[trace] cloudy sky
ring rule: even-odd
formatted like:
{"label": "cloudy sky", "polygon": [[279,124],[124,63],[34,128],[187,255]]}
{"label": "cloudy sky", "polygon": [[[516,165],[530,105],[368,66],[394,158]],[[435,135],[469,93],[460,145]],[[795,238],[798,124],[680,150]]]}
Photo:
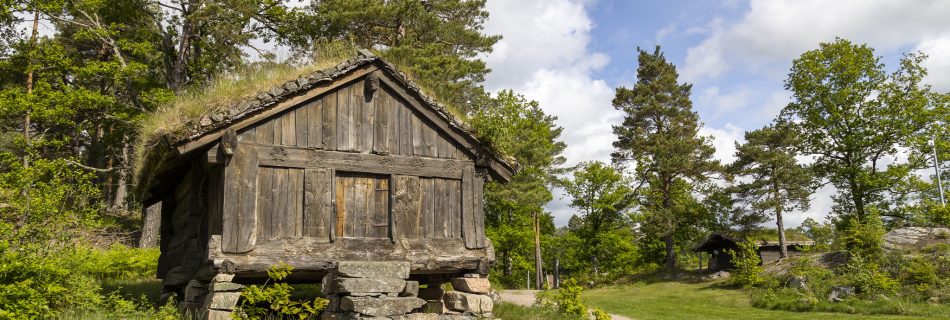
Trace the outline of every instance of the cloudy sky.
{"label": "cloudy sky", "polygon": [[[836,36],[869,44],[891,71],[904,52],[919,51],[929,54],[927,80],[939,91],[950,91],[950,1],[888,1],[884,0],[790,1],[757,0],[740,1],[489,0],[487,6],[491,16],[485,31],[504,36],[486,60],[493,71],[488,77],[486,85],[490,90],[511,89],[539,102],[548,113],[558,116],[558,122],[564,129],[563,139],[568,145],[565,155],[570,164],[588,160],[609,160],[613,139],[610,126],[620,122],[623,116],[610,105],[615,86],[629,86],[636,81],[636,47],[650,49],[660,44],[666,57],[678,67],[680,80],[693,84],[692,101],[704,124],[701,134],[714,136],[718,158],[726,162],[733,160],[734,142],[742,138],[743,132],[761,127],[768,123],[790,99],[782,85],[792,60],[805,51],[817,48],[820,42],[832,41]],[[830,189],[824,189],[815,194],[811,210],[786,217],[787,225],[796,226],[807,217],[822,219],[830,207]],[[548,207],[558,225],[564,225],[573,212],[560,192]]]}

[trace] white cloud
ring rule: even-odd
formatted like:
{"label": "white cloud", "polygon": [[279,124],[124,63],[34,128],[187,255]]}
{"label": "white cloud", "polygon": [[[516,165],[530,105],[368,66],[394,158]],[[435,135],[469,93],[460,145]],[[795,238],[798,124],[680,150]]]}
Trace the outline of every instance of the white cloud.
{"label": "white cloud", "polygon": [[712,108],[712,113],[715,119],[725,114],[731,113],[748,105],[752,97],[752,91],[747,87],[741,87],[733,92],[721,93],[719,86],[711,86],[702,90],[696,99],[695,103],[697,109],[704,108]]}
{"label": "white cloud", "polygon": [[744,143],[744,130],[730,123],[725,125],[723,129],[711,128],[705,126],[699,129],[699,135],[704,136],[712,137],[712,144],[716,149],[714,157],[724,164],[730,163],[736,160],[735,154],[736,150],[735,142]]}
{"label": "white cloud", "polygon": [[931,55],[931,79],[937,87],[950,88],[950,65],[947,61],[947,48],[950,44],[950,24],[946,21],[950,13],[950,2],[929,0],[913,1],[859,0],[823,1],[819,0],[793,1],[751,0],[750,9],[738,22],[723,27],[717,18],[711,25],[712,32],[705,40],[688,50],[682,75],[690,82],[705,77],[715,78],[735,65],[741,64],[748,72],[760,72],[773,77],[784,76],[784,72],[775,72],[775,68],[782,69],[803,52],[817,47],[818,43],[832,41],[836,36],[867,44],[879,50],[878,54],[915,47]]}
{"label": "white cloud", "polygon": [[[588,16],[585,1],[558,0],[550,1],[541,0],[521,1],[492,0],[486,4],[490,17],[484,28],[487,34],[500,34],[503,38],[485,59],[492,72],[487,76],[486,87],[490,90],[513,89],[530,99],[538,101],[546,113],[558,116],[557,124],[564,128],[561,139],[568,145],[564,155],[571,164],[589,160],[608,160],[614,138],[611,125],[619,123],[622,115],[610,105],[614,90],[604,81],[593,77],[592,73],[604,67],[610,61],[606,54],[591,51],[588,47],[594,25]],[[546,207],[553,213],[557,225],[564,225],[573,212],[560,190],[556,190],[555,201]]]}

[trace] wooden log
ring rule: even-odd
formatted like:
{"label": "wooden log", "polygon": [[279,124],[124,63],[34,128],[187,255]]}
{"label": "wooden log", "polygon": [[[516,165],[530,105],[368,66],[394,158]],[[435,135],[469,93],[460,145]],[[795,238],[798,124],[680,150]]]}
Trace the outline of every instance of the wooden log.
{"label": "wooden log", "polygon": [[[471,161],[390,155],[362,154],[280,146],[280,147],[252,144],[245,144],[259,153],[260,165],[289,168],[328,168],[343,171],[372,173],[377,174],[398,174],[455,179],[461,179],[464,166],[473,165]],[[216,149],[210,149],[207,154],[207,160],[211,165],[221,163],[223,159],[218,153]]]}
{"label": "wooden log", "polygon": [[474,180],[473,178],[474,204],[473,214],[475,230],[476,248],[483,248],[489,245],[486,237],[484,228],[485,224],[484,199],[483,198],[484,184],[487,173],[477,171]]}
{"label": "wooden log", "polygon": [[476,272],[483,261],[495,261],[494,251],[489,244],[485,248],[474,250],[465,249],[462,239],[457,238],[443,239],[401,239],[393,243],[389,239],[357,238],[338,239],[335,243],[328,243],[325,238],[314,238],[308,237],[270,242],[258,245],[255,250],[245,254],[231,254],[221,251],[220,237],[212,236],[208,246],[208,258],[217,268],[224,264],[231,264],[235,274],[266,271],[272,266],[282,261],[294,267],[295,271],[322,271],[335,266],[334,261],[410,261],[412,274]]}

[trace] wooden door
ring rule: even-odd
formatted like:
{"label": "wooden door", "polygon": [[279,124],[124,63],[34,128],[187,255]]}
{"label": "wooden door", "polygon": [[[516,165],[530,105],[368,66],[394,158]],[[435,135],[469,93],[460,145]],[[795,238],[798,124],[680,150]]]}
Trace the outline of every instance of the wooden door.
{"label": "wooden door", "polygon": [[390,219],[389,215],[390,207],[389,176],[371,174],[338,172],[336,179],[336,224],[335,233],[337,237],[364,238],[389,238]]}

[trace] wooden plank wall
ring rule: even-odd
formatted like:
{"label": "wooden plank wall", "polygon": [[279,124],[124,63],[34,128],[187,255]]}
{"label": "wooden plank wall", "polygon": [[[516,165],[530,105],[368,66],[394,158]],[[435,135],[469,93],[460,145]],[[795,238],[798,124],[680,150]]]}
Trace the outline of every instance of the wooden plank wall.
{"label": "wooden plank wall", "polygon": [[[485,242],[474,238],[485,233],[473,224],[483,222],[474,211],[481,210],[481,191],[472,191],[476,184],[470,166],[466,175],[451,178],[427,176],[421,170],[418,175],[380,174],[366,174],[338,171],[329,168],[295,167],[270,161],[262,155],[256,187],[257,191],[256,236],[258,242],[284,238],[316,237],[331,240],[335,237],[404,238],[466,238],[466,247],[477,248]],[[241,131],[238,135],[239,142],[255,145],[275,145],[336,151],[472,161],[472,159],[434,125],[383,85],[371,96],[364,89],[364,81],[358,80]],[[288,149],[292,161],[296,155]]]}
{"label": "wooden plank wall", "polygon": [[244,142],[314,148],[335,151],[386,154],[468,160],[470,159],[444,134],[440,132],[430,123],[408,107],[388,89],[380,87],[372,98],[364,93],[364,81],[356,81],[351,84],[330,92],[297,108],[292,109],[244,130],[239,135],[239,141]]}

